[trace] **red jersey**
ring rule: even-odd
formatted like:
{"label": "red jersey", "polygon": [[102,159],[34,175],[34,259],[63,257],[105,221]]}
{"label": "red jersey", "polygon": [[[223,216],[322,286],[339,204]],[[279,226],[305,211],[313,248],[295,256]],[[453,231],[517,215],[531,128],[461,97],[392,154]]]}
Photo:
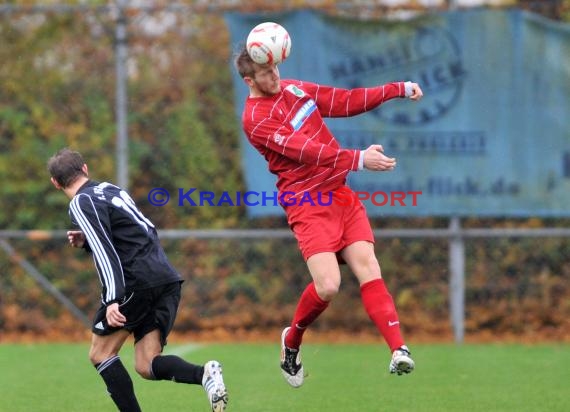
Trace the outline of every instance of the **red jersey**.
{"label": "red jersey", "polygon": [[344,89],[295,80],[281,80],[281,92],[273,96],[265,97],[247,97],[242,118],[243,129],[249,141],[267,159],[270,172],[278,176],[277,187],[280,193],[292,192],[299,196],[306,192],[327,192],[337,189],[345,183],[347,174],[359,168],[361,150],[343,149],[323,121],[323,117],[349,117],[374,109],[384,102],[397,97],[405,97],[404,82],[389,83],[381,86],[368,88]]}

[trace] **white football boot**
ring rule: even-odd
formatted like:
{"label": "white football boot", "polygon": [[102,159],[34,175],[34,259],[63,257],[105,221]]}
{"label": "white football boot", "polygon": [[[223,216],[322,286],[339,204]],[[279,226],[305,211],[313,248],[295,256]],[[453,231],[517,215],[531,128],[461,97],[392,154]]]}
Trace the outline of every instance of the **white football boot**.
{"label": "white football boot", "polygon": [[300,349],[297,350],[286,347],[285,342],[285,338],[290,328],[289,326],[283,330],[281,337],[281,355],[280,364],[283,376],[292,387],[297,388],[303,384],[304,378],[304,370],[301,362]]}
{"label": "white football boot", "polygon": [[415,364],[411,357],[411,354],[407,346],[403,345],[392,353],[392,357],[389,366],[389,372],[393,374],[395,373],[399,375],[407,374],[413,371]]}
{"label": "white football boot", "polygon": [[204,366],[204,374],[202,380],[202,385],[206,391],[212,412],[222,412],[226,410],[228,399],[228,394],[223,381],[222,370],[221,364],[214,360],[210,360]]}

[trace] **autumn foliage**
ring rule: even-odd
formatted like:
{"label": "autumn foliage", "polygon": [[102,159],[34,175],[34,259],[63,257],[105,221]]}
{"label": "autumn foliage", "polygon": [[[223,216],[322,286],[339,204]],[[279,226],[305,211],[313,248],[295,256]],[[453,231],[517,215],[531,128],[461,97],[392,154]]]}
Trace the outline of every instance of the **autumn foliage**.
{"label": "autumn foliage", "polygon": [[[230,62],[232,51],[222,13],[165,12],[158,9],[128,14],[128,84],[129,190],[143,212],[161,229],[251,228],[286,228],[283,218],[250,220],[242,207],[154,207],[146,200],[150,188],[196,188],[216,192],[245,190],[241,171],[240,126],[235,114]],[[67,199],[50,185],[45,165],[50,155],[66,145],[83,152],[94,179],[116,181],[115,73],[114,36],[116,14],[95,9],[71,13],[19,12],[0,14],[0,173],[1,189],[0,230],[68,229]],[[310,279],[292,237],[288,239],[164,239],[165,250],[186,281],[175,332],[209,338],[243,339],[283,328],[292,315],[298,295]],[[570,240],[562,238],[546,239],[480,239],[467,242],[466,337],[483,339],[570,340]],[[448,245],[446,239],[380,239],[375,245],[382,269],[398,307],[405,333],[411,339],[452,340],[449,317]],[[0,336],[61,337],[85,340],[87,329],[23,270],[18,260],[0,251]],[[41,241],[9,239],[10,244],[85,313],[91,315],[99,302],[99,285],[91,258],[82,252],[68,248],[63,237]],[[340,295],[315,325],[315,331],[341,330],[353,337],[377,335],[361,305],[356,280],[345,271]],[[569,225],[565,220],[522,219],[518,221],[467,219],[462,224],[473,227],[529,226],[538,227]],[[375,227],[445,227],[443,219],[383,219],[374,222]]]}

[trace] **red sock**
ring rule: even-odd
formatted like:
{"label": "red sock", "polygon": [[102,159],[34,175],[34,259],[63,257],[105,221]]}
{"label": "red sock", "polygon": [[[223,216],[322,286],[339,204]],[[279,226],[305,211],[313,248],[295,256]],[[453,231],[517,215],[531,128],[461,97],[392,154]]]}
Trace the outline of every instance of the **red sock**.
{"label": "red sock", "polygon": [[383,279],[375,279],[360,286],[362,300],[366,311],[373,322],[386,341],[392,352],[404,344],[401,334],[398,316],[392,297],[386,287]]}
{"label": "red sock", "polygon": [[288,348],[294,349],[298,349],[301,343],[303,335],[306,329],[328,306],[329,302],[322,300],[317,294],[313,281],[306,288],[302,294],[297,306],[291,325],[291,327],[285,339],[285,343]]}

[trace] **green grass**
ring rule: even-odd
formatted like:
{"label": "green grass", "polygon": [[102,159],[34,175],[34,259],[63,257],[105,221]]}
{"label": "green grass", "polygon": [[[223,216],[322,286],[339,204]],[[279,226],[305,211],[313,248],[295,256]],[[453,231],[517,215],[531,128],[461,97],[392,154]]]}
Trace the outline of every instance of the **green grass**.
{"label": "green grass", "polygon": [[[307,343],[303,348],[303,359],[308,376],[302,388],[291,389],[281,377],[278,367],[278,344],[168,345],[165,352],[180,354],[193,363],[203,363],[211,358],[223,362],[225,380],[230,396],[229,412],[255,412],[394,411],[435,412],[454,411],[557,412],[570,411],[570,345],[419,345],[412,347],[417,369],[412,375],[398,377],[387,374],[388,353],[382,345],[341,344],[329,345]],[[2,344],[0,348],[0,412],[50,412],[57,411],[98,412],[115,410],[102,381],[87,359],[88,344],[48,344],[26,345]],[[129,344],[120,355],[132,375],[142,411],[208,411],[208,404],[202,388],[163,381],[158,382],[144,381],[133,372],[132,348]]]}

